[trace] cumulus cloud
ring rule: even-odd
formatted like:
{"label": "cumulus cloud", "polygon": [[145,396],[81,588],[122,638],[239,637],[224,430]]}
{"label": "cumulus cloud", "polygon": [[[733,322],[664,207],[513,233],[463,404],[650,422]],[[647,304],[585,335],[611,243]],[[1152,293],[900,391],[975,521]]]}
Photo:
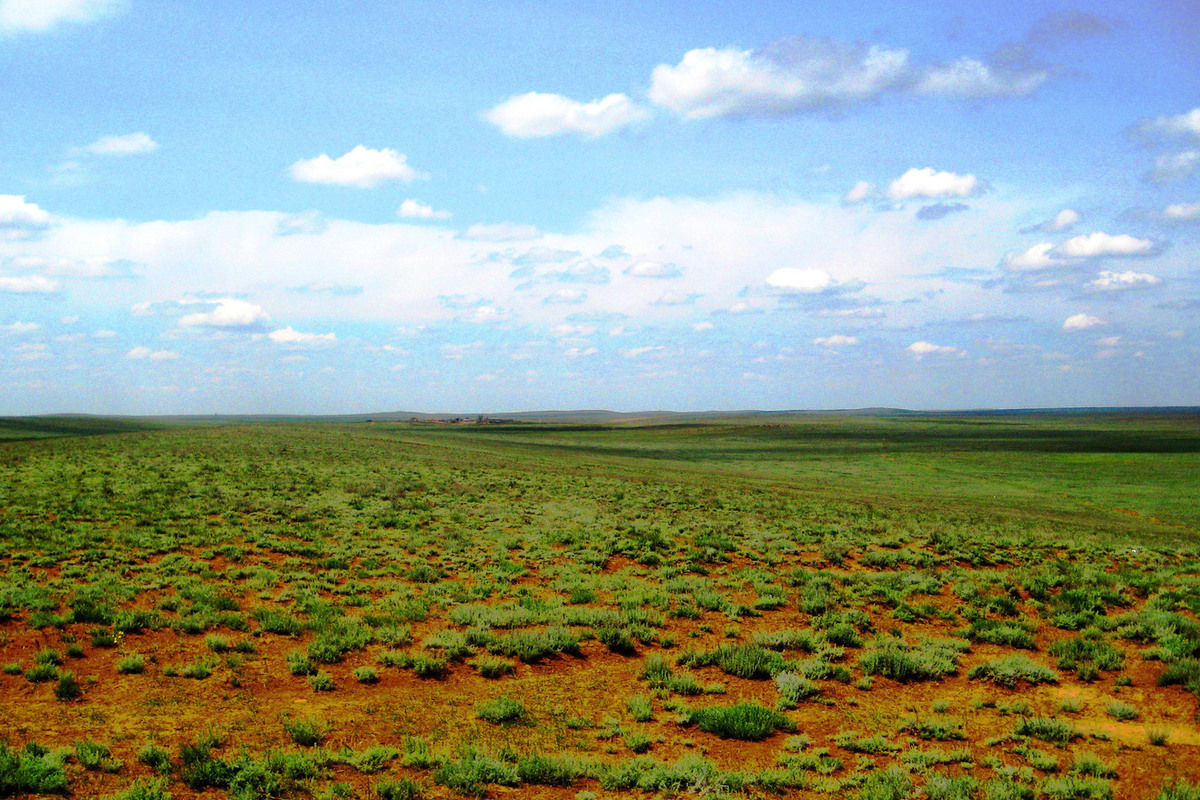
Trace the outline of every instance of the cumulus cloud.
{"label": "cumulus cloud", "polygon": [[701,295],[698,293],[665,292],[653,301],[653,305],[668,306],[689,305],[694,304]]}
{"label": "cumulus cloud", "polygon": [[149,153],[157,149],[160,145],[146,133],[140,132],[117,136],[104,136],[81,149],[91,154],[105,156],[119,156]]}
{"label": "cumulus cloud", "polygon": [[125,358],[132,360],[150,360],[157,361],[174,360],[180,358],[177,352],[166,350],[156,350],[143,346],[136,346],[126,353]]}
{"label": "cumulus cloud", "polygon": [[1112,235],[1102,232],[1095,232],[1091,234],[1077,236],[1066,241],[1057,249],[1064,256],[1070,258],[1085,258],[1143,256],[1153,254],[1156,250],[1154,242],[1144,239],[1138,239],[1128,234]]}
{"label": "cumulus cloud", "polygon": [[279,344],[300,345],[312,346],[317,345],[326,345],[335,343],[337,339],[335,333],[316,334],[297,331],[290,326],[270,332],[267,336],[270,340]]}
{"label": "cumulus cloud", "polygon": [[860,342],[857,337],[839,334],[835,334],[824,337],[813,338],[812,343],[816,345],[834,349],[839,347],[852,346]]}
{"label": "cumulus cloud", "polygon": [[796,37],[756,51],[733,48],[705,48],[688,51],[678,65],[660,65],[653,70],[649,97],[652,102],[690,119],[784,115],[799,112],[841,107],[864,102],[901,87],[909,80],[908,50],[869,45]]}
{"label": "cumulus cloud", "polygon": [[0,332],[10,335],[22,335],[34,332],[40,329],[41,325],[37,323],[18,321],[10,324],[0,326]]}
{"label": "cumulus cloud", "polygon": [[866,181],[859,181],[847,192],[842,199],[843,204],[853,204],[861,202],[875,195],[876,188],[873,183]]}
{"label": "cumulus cloud", "polygon": [[1175,115],[1163,115],[1140,122],[1130,130],[1135,136],[1146,137],[1179,138],[1200,140],[1200,106],[1189,111]]}
{"label": "cumulus cloud", "polygon": [[1069,208],[1062,210],[1054,217],[1038,224],[1021,229],[1021,233],[1046,232],[1051,233],[1064,231],[1073,227],[1081,221],[1082,217],[1077,211]]}
{"label": "cumulus cloud", "polygon": [[835,281],[829,273],[823,270],[814,268],[782,268],[774,271],[767,277],[766,284],[773,289],[786,293],[812,294],[827,291],[835,286]]}
{"label": "cumulus cloud", "polygon": [[915,198],[969,197],[979,194],[983,191],[983,185],[975,175],[961,175],[946,171],[938,171],[928,168],[912,168],[891,183],[887,192],[889,198],[899,201]]}
{"label": "cumulus cloud", "polygon": [[1160,155],[1155,158],[1153,167],[1144,175],[1144,179],[1151,183],[1160,184],[1183,179],[1191,175],[1200,165],[1200,151],[1190,150],[1177,153]]}
{"label": "cumulus cloud", "polygon": [[16,195],[0,195],[0,230],[24,230],[44,228],[49,225],[51,218],[50,214],[35,204],[26,202],[25,197]]}
{"label": "cumulus cloud", "polygon": [[680,277],[683,273],[683,269],[674,264],[645,261],[640,261],[631,265],[624,270],[624,274],[634,277],[662,279]]}
{"label": "cumulus cloud", "polygon": [[336,185],[360,188],[373,188],[384,182],[393,181],[408,183],[426,176],[409,165],[406,156],[388,148],[378,150],[359,145],[335,160],[324,153],[315,158],[296,161],[289,169],[293,180],[306,183]]}
{"label": "cumulus cloud", "polygon": [[1063,331],[1080,331],[1102,326],[1107,324],[1104,319],[1084,313],[1078,313],[1067,318],[1062,325]]}
{"label": "cumulus cloud", "polygon": [[484,117],[508,136],[520,138],[546,137],[569,133],[574,133],[593,138],[616,131],[648,118],[648,111],[632,102],[625,94],[613,94],[585,104],[560,95],[549,93],[530,92],[509,98],[487,112]]}
{"label": "cumulus cloud", "polygon": [[1052,77],[1052,72],[1049,68],[1024,65],[1020,68],[1005,68],[971,57],[962,57],[948,64],[933,67],[927,70],[916,87],[918,93],[963,97],[975,99],[1024,96],[1030,94]]}
{"label": "cumulus cloud", "polygon": [[1162,216],[1166,220],[1173,222],[1200,222],[1200,202],[1195,203],[1185,203],[1173,204],[1164,209]]}
{"label": "cumulus cloud", "polygon": [[503,322],[512,318],[512,312],[506,308],[489,305],[485,305],[474,309],[470,313],[458,318],[462,321],[474,324],[491,324]]}
{"label": "cumulus cloud", "polygon": [[562,304],[573,305],[580,304],[586,301],[588,293],[584,290],[575,288],[564,288],[551,293],[544,298],[542,302],[545,304]]}
{"label": "cumulus cloud", "polygon": [[538,238],[541,234],[535,226],[505,222],[506,223],[487,224],[477,223],[470,226],[465,233],[466,238],[492,242],[507,241],[526,241]]}
{"label": "cumulus cloud", "polygon": [[402,218],[413,219],[439,220],[451,218],[452,214],[448,211],[440,210],[435,210],[432,206],[421,203],[414,199],[405,199],[398,210],[398,216]]}
{"label": "cumulus cloud", "polygon": [[320,212],[316,210],[307,210],[295,214],[287,215],[278,222],[276,232],[278,236],[286,236],[303,234],[314,235],[325,232],[328,228],[328,223]]}
{"label": "cumulus cloud", "polygon": [[912,343],[906,348],[909,353],[919,357],[929,355],[942,355],[959,354],[962,352],[959,348],[951,346],[939,345],[923,340]]}
{"label": "cumulus cloud", "polygon": [[26,276],[0,276],[0,292],[15,294],[51,294],[57,292],[61,287],[59,282],[40,275],[28,275]]}
{"label": "cumulus cloud", "polygon": [[210,311],[193,313],[181,317],[178,322],[179,327],[201,327],[235,329],[243,328],[252,328],[267,320],[268,316],[261,306],[239,299],[226,298],[217,301],[217,306]]}
{"label": "cumulus cloud", "polygon": [[1024,252],[1006,254],[1003,263],[1004,268],[1011,271],[1036,271],[1059,266],[1063,262],[1053,257],[1054,244],[1050,242],[1044,242],[1031,246]]}
{"label": "cumulus cloud", "polygon": [[1160,278],[1151,274],[1132,271],[1119,272],[1107,271],[1101,271],[1096,279],[1087,284],[1090,288],[1102,291],[1120,291],[1153,287],[1163,283]]}
{"label": "cumulus cloud", "polygon": [[89,23],[119,11],[126,5],[125,0],[0,0],[0,33],[45,32],[67,23]]}

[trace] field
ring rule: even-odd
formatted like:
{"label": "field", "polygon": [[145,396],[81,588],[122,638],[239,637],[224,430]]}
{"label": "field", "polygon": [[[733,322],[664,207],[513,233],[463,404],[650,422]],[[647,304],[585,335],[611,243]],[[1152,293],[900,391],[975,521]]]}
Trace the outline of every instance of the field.
{"label": "field", "polygon": [[172,424],[66,417],[0,422],[0,796],[300,798],[514,796],[573,798],[686,794],[874,799],[1200,798],[1200,415],[1178,413],[767,415],[661,423],[448,425],[423,422]]}

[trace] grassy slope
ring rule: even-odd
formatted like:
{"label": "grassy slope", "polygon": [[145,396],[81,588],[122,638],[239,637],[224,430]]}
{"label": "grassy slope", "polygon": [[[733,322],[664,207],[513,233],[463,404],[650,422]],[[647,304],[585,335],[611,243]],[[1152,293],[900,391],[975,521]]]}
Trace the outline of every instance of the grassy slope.
{"label": "grassy slope", "polygon": [[533,454],[693,475],[732,476],[850,501],[1051,521],[1098,531],[1156,537],[1194,536],[1200,528],[1200,491],[1194,478],[1200,471],[1200,424],[1194,416],[1147,417],[1078,414],[1066,416],[964,417],[822,417],[794,420],[784,425],[706,424],[622,428],[601,426],[440,428],[403,427],[389,433],[406,441],[437,442],[456,447]]}

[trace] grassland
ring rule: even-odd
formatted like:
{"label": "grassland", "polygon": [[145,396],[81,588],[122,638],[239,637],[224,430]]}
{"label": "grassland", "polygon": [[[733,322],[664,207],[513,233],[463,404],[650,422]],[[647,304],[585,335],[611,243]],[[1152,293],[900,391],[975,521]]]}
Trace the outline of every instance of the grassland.
{"label": "grassland", "polygon": [[498,795],[561,797],[673,794],[882,798],[1199,798],[1200,696],[1200,419],[1183,414],[785,416],[661,424],[455,426],[420,423],[169,425],[73,418],[0,421],[0,637],[0,796],[46,793],[91,797],[438,797]]}

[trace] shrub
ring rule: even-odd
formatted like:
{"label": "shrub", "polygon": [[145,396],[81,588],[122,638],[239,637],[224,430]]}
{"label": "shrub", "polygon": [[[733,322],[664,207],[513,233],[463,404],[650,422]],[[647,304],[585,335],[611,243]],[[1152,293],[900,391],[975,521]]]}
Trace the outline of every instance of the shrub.
{"label": "shrub", "polygon": [[975,796],[979,785],[977,780],[970,776],[951,777],[938,773],[929,776],[925,785],[925,795],[928,800],[972,800]]}
{"label": "shrub", "polygon": [[1107,704],[1106,711],[1110,716],[1117,720],[1128,721],[1137,719],[1139,715],[1138,709],[1134,705],[1119,701],[1113,701]]}
{"label": "shrub", "polygon": [[378,682],[379,678],[377,671],[372,667],[368,666],[365,666],[354,669],[353,675],[358,682],[365,684],[373,684]]}
{"label": "shrub", "polygon": [[628,698],[627,705],[633,719],[638,722],[648,722],[653,720],[653,710],[650,698],[643,695],[639,695]]}
{"label": "shrub", "polygon": [[482,797],[486,794],[486,785],[493,784],[515,786],[521,781],[516,767],[512,765],[470,749],[460,760],[444,763],[434,771],[434,782],[461,794]]}
{"label": "shrub", "polygon": [[136,781],[123,791],[116,795],[112,800],[171,800],[172,794],[166,791],[166,779],[158,779],[145,779]]}
{"label": "shrub", "polygon": [[1181,780],[1163,787],[1156,800],[1200,800],[1200,783],[1193,784],[1186,780]]}
{"label": "shrub", "polygon": [[328,691],[332,691],[336,688],[332,677],[327,673],[322,671],[310,676],[309,681],[311,687],[315,692]]}
{"label": "shrub", "polygon": [[784,704],[791,708],[803,701],[820,693],[820,687],[807,677],[790,671],[785,671],[777,674],[773,680]]}
{"label": "shrub", "polygon": [[1076,754],[1072,767],[1073,771],[1082,775],[1098,778],[1117,778],[1117,771],[1102,761],[1097,755],[1089,753]]}
{"label": "shrub", "polygon": [[82,696],[83,692],[83,688],[76,679],[73,672],[62,672],[58,677],[58,681],[54,689],[54,692],[57,699],[63,701],[75,700]]}
{"label": "shrub", "polygon": [[968,674],[969,678],[989,680],[999,685],[1011,688],[1016,686],[1021,680],[1034,685],[1044,683],[1057,683],[1059,677],[1053,670],[1023,655],[1013,654],[973,667]]}
{"label": "shrub", "polygon": [[1016,735],[1029,736],[1062,746],[1068,743],[1079,735],[1071,725],[1058,719],[1050,718],[1037,718],[1032,717],[1021,719],[1014,731]]}
{"label": "shrub", "polygon": [[0,796],[28,794],[68,794],[68,783],[63,768],[63,757],[61,753],[51,753],[44,748],[32,743],[27,744],[23,751],[10,750],[7,745],[0,743]]}
{"label": "shrub", "polygon": [[44,648],[35,655],[34,659],[37,664],[58,666],[62,664],[62,659],[58,652],[52,648]]}
{"label": "shrub", "polygon": [[513,661],[495,657],[481,656],[469,662],[479,673],[483,678],[494,679],[514,674],[515,666]]}
{"label": "shrub", "polygon": [[1171,732],[1169,728],[1161,727],[1153,727],[1146,730],[1148,741],[1152,746],[1165,746],[1169,740]]}
{"label": "shrub", "polygon": [[481,703],[476,706],[476,713],[477,717],[493,724],[515,723],[523,720],[527,716],[527,711],[521,702],[503,695],[492,700]]}
{"label": "shrub", "polygon": [[110,758],[111,753],[108,746],[86,739],[76,742],[74,746],[76,757],[82,767],[90,771],[100,771],[111,773],[118,771],[123,763]]}
{"label": "shrub", "polygon": [[215,653],[226,653],[230,648],[228,637],[220,635],[210,635],[205,638],[205,643],[210,650]]}
{"label": "shrub", "polygon": [[586,768],[576,759],[569,757],[549,757],[536,753],[523,756],[516,763],[518,777],[522,783],[530,785],[561,786],[571,786],[586,773]]}
{"label": "shrub", "polygon": [[139,751],[137,756],[139,761],[149,767],[156,772],[163,774],[169,773],[171,768],[168,752],[152,744],[148,744]]}
{"label": "shrub", "polygon": [[957,674],[958,648],[949,642],[926,641],[911,647],[901,640],[892,638],[864,653],[859,659],[859,666],[869,675],[881,675],[903,683],[917,681],[936,680],[949,675]]}
{"label": "shrub", "polygon": [[214,758],[211,751],[218,743],[215,738],[205,737],[198,740],[195,745],[180,745],[181,779],[193,790],[200,791],[207,787],[226,788],[236,771],[233,766],[223,760]]}
{"label": "shrub", "polygon": [[388,763],[400,755],[400,751],[394,747],[383,745],[376,745],[358,754],[351,756],[346,762],[365,775],[381,771],[386,767]]}
{"label": "shrub", "polygon": [[117,672],[121,674],[139,674],[145,671],[145,661],[143,656],[134,654],[126,657],[120,660],[116,666]]}
{"label": "shrub", "polygon": [[292,675],[299,676],[313,675],[316,671],[316,667],[312,660],[304,653],[299,651],[291,651],[286,655],[286,660],[289,670]]}
{"label": "shrub", "polygon": [[183,677],[193,679],[202,680],[211,676],[212,672],[212,668],[210,663],[206,661],[198,661],[186,666],[181,673]]}
{"label": "shrub", "polygon": [[424,795],[422,787],[408,779],[401,778],[396,780],[385,780],[374,784],[372,791],[379,800],[416,800]]}
{"label": "shrub", "polygon": [[440,679],[449,674],[448,659],[421,653],[412,658],[411,665],[414,672],[418,677]]}
{"label": "shrub", "polygon": [[298,746],[305,747],[312,747],[321,743],[330,730],[331,726],[312,719],[293,721],[285,718],[282,724],[285,731]]}
{"label": "shrub", "polygon": [[38,664],[25,671],[24,675],[26,680],[32,683],[41,683],[54,680],[58,678],[59,672],[58,668],[52,664]]}
{"label": "shrub", "polygon": [[641,680],[646,681],[651,688],[662,688],[672,676],[672,671],[662,656],[658,654],[654,654],[647,657],[643,662],[643,667],[639,676]]}
{"label": "shrub", "polygon": [[705,666],[716,665],[728,674],[745,679],[767,679],[787,668],[787,661],[778,653],[753,644],[733,645],[722,645],[707,653],[687,653],[680,656],[677,663],[684,666]]}
{"label": "shrub", "polygon": [[940,741],[961,740],[965,739],[962,729],[962,723],[946,717],[938,716],[924,719],[915,718],[908,721],[901,727],[901,731],[911,733],[923,739]]}
{"label": "shrub", "polygon": [[685,722],[696,725],[703,731],[717,735],[721,738],[754,741],[763,739],[773,734],[777,730],[792,732],[796,729],[794,723],[785,715],[757,704],[744,703],[726,707],[719,706],[693,710],[685,716]]}
{"label": "shrub", "polygon": [[886,770],[870,774],[863,783],[856,796],[860,800],[902,800],[907,797],[912,790],[912,783],[905,771],[896,767],[892,767]]}
{"label": "shrub", "polygon": [[1048,777],[1039,784],[1038,790],[1051,800],[1112,800],[1113,796],[1110,783],[1104,780],[1092,779],[1070,775]]}

